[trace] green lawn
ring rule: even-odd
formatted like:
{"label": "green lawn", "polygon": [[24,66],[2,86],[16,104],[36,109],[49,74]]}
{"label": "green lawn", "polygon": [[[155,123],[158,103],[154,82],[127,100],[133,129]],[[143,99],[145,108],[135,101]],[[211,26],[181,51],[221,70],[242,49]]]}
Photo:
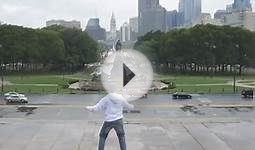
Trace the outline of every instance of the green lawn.
{"label": "green lawn", "polygon": [[[59,74],[37,75],[13,75],[5,76],[5,80],[9,81],[15,85],[10,85],[5,87],[4,90],[5,92],[10,91],[15,91],[23,93],[83,93],[80,91],[74,90],[72,91],[63,87],[68,84],[67,83],[75,81],[82,79],[86,80],[91,78],[89,73],[76,73],[78,74],[63,75]],[[205,85],[208,84],[224,84],[233,81],[233,77],[229,76],[218,76],[214,77],[202,76],[185,76],[181,75],[177,76],[169,75],[163,75],[155,74],[154,77],[155,80],[162,80],[172,82],[174,82],[177,87],[169,91],[167,89],[159,92],[170,92],[172,93],[177,91],[181,92],[194,93],[233,93],[233,86],[229,85]],[[246,79],[248,80],[255,79],[255,77],[249,76],[237,77],[237,79]],[[32,84],[50,84],[48,85],[34,85]],[[202,86],[197,86],[197,84],[206,84]],[[238,88],[238,92],[242,90],[242,88]]]}
{"label": "green lawn", "polygon": [[60,84],[58,85],[63,84],[69,81],[68,79],[64,78],[64,80],[61,76],[55,75],[22,75],[20,76],[14,75],[11,76],[9,76],[5,77],[5,80],[9,81],[16,84]]}
{"label": "green lawn", "polygon": [[[80,79],[88,79],[89,75],[85,73],[78,73],[80,74],[66,75],[55,74],[39,75],[13,75],[5,76],[4,78],[5,80],[10,82],[15,85],[9,85],[4,87],[4,92],[12,91],[16,91],[22,93],[80,93],[81,91],[74,90],[72,91],[68,89],[64,88],[68,83],[76,81]],[[44,85],[35,85],[37,84],[46,84]]]}
{"label": "green lawn", "polygon": [[162,80],[166,81],[173,82],[176,84],[207,84],[222,83],[226,83],[233,80],[233,77],[216,77],[200,76],[181,76],[183,75],[178,76],[166,75],[161,75],[155,74],[154,79]]}
{"label": "green lawn", "polygon": [[[164,90],[160,92],[168,92],[172,93],[177,92],[198,93],[215,93],[219,94],[223,93],[225,94],[229,93],[233,93],[233,86],[231,85],[205,85],[208,84],[223,84],[231,82],[233,82],[233,77],[231,76],[217,76],[213,77],[207,76],[188,76],[180,75],[176,76],[170,75],[164,75],[154,74],[154,79],[167,81],[169,82],[173,82],[176,86],[176,88],[169,91],[170,90]],[[255,76],[242,76],[235,78],[238,80],[255,80]],[[239,92],[245,88],[237,87],[237,92]],[[198,84],[201,85],[201,84],[204,86],[198,86]]]}

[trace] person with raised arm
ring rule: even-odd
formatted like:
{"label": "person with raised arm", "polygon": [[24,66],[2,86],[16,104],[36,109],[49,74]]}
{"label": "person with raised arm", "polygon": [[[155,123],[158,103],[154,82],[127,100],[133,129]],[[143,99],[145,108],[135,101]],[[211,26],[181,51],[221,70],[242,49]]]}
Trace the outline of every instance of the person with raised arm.
{"label": "person with raised arm", "polygon": [[96,105],[92,106],[87,106],[86,109],[92,112],[103,112],[105,117],[104,122],[99,135],[99,141],[98,150],[104,150],[105,142],[108,135],[112,128],[113,129],[114,129],[118,137],[119,142],[121,150],[126,150],[125,131],[124,132],[123,121],[123,108],[125,108],[130,109],[128,110],[134,109],[134,105],[128,103],[124,97],[122,95],[114,93],[111,93],[101,99]]}

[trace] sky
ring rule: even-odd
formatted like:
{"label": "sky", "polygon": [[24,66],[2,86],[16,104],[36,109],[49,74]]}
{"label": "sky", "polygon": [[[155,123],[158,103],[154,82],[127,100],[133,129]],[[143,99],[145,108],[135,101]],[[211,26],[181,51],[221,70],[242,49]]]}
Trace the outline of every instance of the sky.
{"label": "sky", "polygon": [[[0,21],[9,24],[21,25],[27,27],[40,28],[45,26],[47,20],[55,19],[74,20],[82,21],[81,22],[83,29],[86,27],[87,22],[89,18],[97,17],[100,18],[100,25],[108,30],[109,30],[111,14],[114,12],[116,17],[118,29],[124,22],[128,22],[129,18],[137,16],[138,12],[138,0],[0,0]],[[202,11],[211,13],[213,15],[214,12],[219,9],[225,9],[226,5],[233,3],[234,0],[202,0]],[[160,0],[160,4],[168,10],[178,9],[178,4],[179,0]],[[255,4],[255,0],[252,0],[252,3]]]}

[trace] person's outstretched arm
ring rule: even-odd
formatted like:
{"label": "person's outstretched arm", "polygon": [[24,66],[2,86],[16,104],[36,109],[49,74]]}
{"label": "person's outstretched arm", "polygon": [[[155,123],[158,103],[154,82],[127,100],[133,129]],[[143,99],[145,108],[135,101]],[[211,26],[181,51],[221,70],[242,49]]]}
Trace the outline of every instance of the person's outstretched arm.
{"label": "person's outstretched arm", "polygon": [[92,106],[88,106],[84,107],[89,111],[94,112],[102,112],[104,109],[105,101],[106,101],[105,97],[101,99],[96,105]]}
{"label": "person's outstretched arm", "polygon": [[134,105],[129,103],[125,100],[122,101],[124,107],[130,110],[133,109],[134,109]]}

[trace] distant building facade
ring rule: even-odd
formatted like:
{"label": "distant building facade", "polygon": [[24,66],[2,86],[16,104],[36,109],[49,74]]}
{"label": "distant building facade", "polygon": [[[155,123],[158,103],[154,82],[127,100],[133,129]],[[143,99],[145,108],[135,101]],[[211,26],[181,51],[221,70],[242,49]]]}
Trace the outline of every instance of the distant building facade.
{"label": "distant building facade", "polygon": [[212,20],[211,14],[209,13],[202,13],[201,18],[202,25],[203,24],[210,24]]}
{"label": "distant building facade", "polygon": [[116,20],[114,13],[113,12],[111,17],[110,24],[110,31],[115,32],[117,31]]}
{"label": "distant building facade", "polygon": [[132,17],[134,18],[130,18],[129,21],[130,28],[131,32],[130,30],[131,34],[130,32],[131,35],[130,36],[131,40],[130,38],[131,41],[136,41],[138,37],[138,17]]}
{"label": "distant building facade", "polygon": [[130,26],[132,31],[135,32],[139,33],[138,32],[138,17],[132,17],[134,18],[130,18],[129,21]]}
{"label": "distant building facade", "polygon": [[73,21],[58,20],[50,20],[46,22],[46,26],[48,27],[50,26],[57,25],[62,26],[68,28],[72,28],[81,29],[81,23],[78,21],[73,20]]}
{"label": "distant building facade", "polygon": [[174,11],[167,11],[166,15],[166,19],[167,31],[169,31],[170,30],[178,27],[178,14],[177,10],[172,10]]}
{"label": "distant building facade", "polygon": [[111,17],[110,24],[110,31],[106,34],[108,34],[107,37],[107,39],[113,41],[117,40],[117,32],[116,19],[114,14],[113,12]]}
{"label": "distant building facade", "polygon": [[219,19],[224,20],[225,15],[226,17],[227,11],[225,10],[217,10],[214,14],[214,19]]}
{"label": "distant building facade", "polygon": [[105,29],[104,29],[100,27],[100,22],[98,18],[90,18],[88,22],[85,30],[93,39],[98,41],[101,40],[103,41],[106,40],[106,33]]}
{"label": "distant building facade", "polygon": [[226,15],[224,21],[225,25],[229,25],[235,27],[240,27],[253,31],[255,31],[255,16],[254,12],[250,11],[235,11]]}
{"label": "distant building facade", "polygon": [[201,0],[180,0],[179,5],[179,22],[182,26],[187,27],[191,27],[195,25],[200,23],[201,21],[201,15],[202,11],[201,6]]}
{"label": "distant building facade", "polygon": [[120,29],[121,39],[122,42],[126,42],[131,41],[131,32],[130,25],[128,23],[124,23],[121,27]]}
{"label": "distant building facade", "polygon": [[119,38],[120,40],[120,32],[117,28],[117,23],[116,18],[114,13],[112,13],[110,21],[110,30],[106,32],[106,39],[105,43],[106,42],[108,46],[112,46],[114,42],[115,43]]}
{"label": "distant building facade", "polygon": [[234,0],[234,3],[226,6],[226,10],[218,10],[214,15],[214,20],[217,20],[221,22],[225,25],[227,25],[235,27],[240,27],[253,31],[255,31],[255,13],[253,12],[252,11],[252,6],[250,2],[250,0]]}
{"label": "distant building facade", "polygon": [[138,3],[138,25],[139,35],[143,35],[147,33],[147,32],[161,30],[159,31],[165,32],[166,30],[166,9],[161,6],[160,7],[159,0],[139,0]]}
{"label": "distant building facade", "polygon": [[252,10],[252,6],[250,0],[234,0],[234,2],[232,6],[233,9],[239,11],[248,11],[246,10],[251,11]]}
{"label": "distant building facade", "polygon": [[224,25],[224,23],[222,19],[212,18],[211,14],[209,13],[202,13],[201,18],[201,24],[205,24],[203,25],[210,24],[220,26]]}

